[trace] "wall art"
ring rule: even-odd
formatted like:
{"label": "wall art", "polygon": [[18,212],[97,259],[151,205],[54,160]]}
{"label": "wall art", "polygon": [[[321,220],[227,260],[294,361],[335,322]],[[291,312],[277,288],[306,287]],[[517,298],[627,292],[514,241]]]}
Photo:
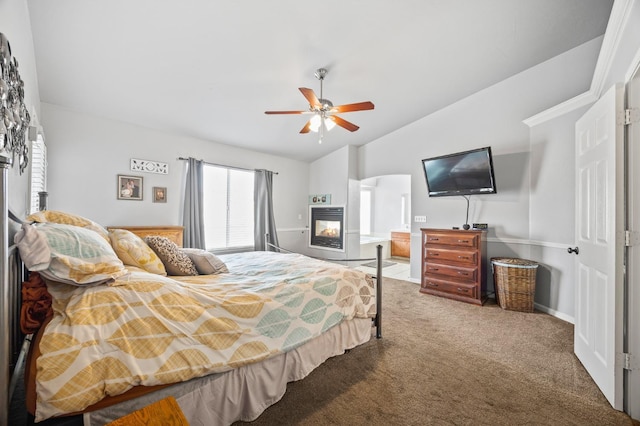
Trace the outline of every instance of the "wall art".
{"label": "wall art", "polygon": [[143,178],[138,176],[117,175],[117,180],[118,188],[117,195],[117,199],[122,200],[143,200]]}
{"label": "wall art", "polygon": [[168,174],[168,164],[160,162],[148,160],[136,159],[131,159],[130,167],[131,171],[145,172],[161,174]]}
{"label": "wall art", "polygon": [[167,197],[167,188],[165,187],[153,187],[153,202],[156,203],[166,203]]}
{"label": "wall art", "polygon": [[18,60],[12,56],[9,42],[5,35],[0,32],[0,152],[11,155],[12,161],[18,165],[20,174],[22,174],[26,168],[29,160],[28,155],[28,147],[26,141],[26,136],[29,125],[31,119],[24,102],[24,83],[20,77],[18,70]]}

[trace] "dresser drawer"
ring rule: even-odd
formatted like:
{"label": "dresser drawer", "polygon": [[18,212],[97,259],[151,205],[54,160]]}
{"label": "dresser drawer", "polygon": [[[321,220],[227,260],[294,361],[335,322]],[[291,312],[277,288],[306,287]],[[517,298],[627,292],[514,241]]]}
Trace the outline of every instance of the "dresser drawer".
{"label": "dresser drawer", "polygon": [[478,256],[478,251],[470,251],[450,250],[428,246],[426,249],[426,259],[430,261],[444,260],[464,264],[469,264],[473,265],[477,264]]}
{"label": "dresser drawer", "polygon": [[462,280],[476,281],[478,275],[477,272],[477,267],[469,267],[461,265],[458,266],[441,264],[431,262],[427,262],[424,266],[424,271],[426,276],[435,275],[439,275],[449,277],[453,277]]}
{"label": "dresser drawer", "polygon": [[442,245],[464,247],[477,248],[479,244],[479,240],[478,235],[456,235],[434,232],[425,232],[425,243],[428,247],[433,244],[436,245]]}
{"label": "dresser drawer", "polygon": [[422,281],[422,289],[428,290],[449,293],[467,297],[476,298],[477,285],[473,284],[469,284],[456,282],[451,282],[428,277],[424,277]]}

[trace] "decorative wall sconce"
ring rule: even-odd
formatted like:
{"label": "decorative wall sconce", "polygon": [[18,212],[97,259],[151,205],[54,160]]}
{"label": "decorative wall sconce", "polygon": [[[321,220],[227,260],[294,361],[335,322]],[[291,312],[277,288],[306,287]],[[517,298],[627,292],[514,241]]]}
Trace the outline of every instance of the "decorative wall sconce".
{"label": "decorative wall sconce", "polygon": [[17,155],[20,174],[24,172],[28,163],[28,147],[25,140],[30,121],[30,116],[24,103],[24,83],[20,77],[18,70],[18,63],[15,57],[12,57],[9,41],[4,34],[0,33],[0,154],[14,161]]}

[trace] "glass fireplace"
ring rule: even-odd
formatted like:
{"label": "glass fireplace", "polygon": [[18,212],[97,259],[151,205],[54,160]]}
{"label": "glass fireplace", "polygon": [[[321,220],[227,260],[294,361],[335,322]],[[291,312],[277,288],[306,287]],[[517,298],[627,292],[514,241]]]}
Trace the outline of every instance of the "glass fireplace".
{"label": "glass fireplace", "polygon": [[310,247],[323,248],[344,251],[344,207],[322,206],[311,206]]}

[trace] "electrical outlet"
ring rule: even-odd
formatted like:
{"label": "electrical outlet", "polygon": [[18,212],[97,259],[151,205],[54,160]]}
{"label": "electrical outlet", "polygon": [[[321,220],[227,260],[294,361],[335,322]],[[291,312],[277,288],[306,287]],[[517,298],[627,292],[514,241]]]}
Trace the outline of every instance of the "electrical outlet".
{"label": "electrical outlet", "polygon": [[422,223],[426,223],[426,216],[414,216],[414,221],[418,223],[418,222]]}

